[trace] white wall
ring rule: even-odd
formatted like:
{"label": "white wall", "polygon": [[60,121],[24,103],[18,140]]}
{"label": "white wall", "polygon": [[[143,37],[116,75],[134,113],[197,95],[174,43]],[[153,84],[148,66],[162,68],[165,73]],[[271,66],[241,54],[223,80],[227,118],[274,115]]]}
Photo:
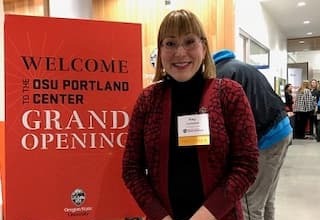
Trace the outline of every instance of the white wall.
{"label": "white wall", "polygon": [[92,0],[63,0],[65,1],[57,0],[49,0],[49,13],[50,17],[74,18],[89,19],[92,17]]}
{"label": "white wall", "polygon": [[286,37],[281,31],[279,27],[273,20],[271,16],[263,9],[258,0],[236,0],[236,12],[235,16],[236,24],[236,54],[240,54],[242,50],[242,45],[240,44],[239,27],[251,36],[256,40],[261,43],[265,46],[270,50],[270,68],[268,71],[264,71],[264,74],[271,74],[272,76],[268,75],[267,78],[271,80],[275,76],[287,79],[287,46]]}

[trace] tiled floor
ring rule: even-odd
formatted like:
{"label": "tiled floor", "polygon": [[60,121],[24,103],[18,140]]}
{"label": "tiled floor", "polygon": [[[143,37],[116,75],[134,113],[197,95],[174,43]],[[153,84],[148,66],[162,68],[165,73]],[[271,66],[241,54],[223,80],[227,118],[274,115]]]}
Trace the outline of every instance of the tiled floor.
{"label": "tiled floor", "polygon": [[278,185],[276,201],[276,220],[320,220],[320,142],[316,142],[315,140],[295,140],[288,150],[287,156],[280,174],[279,185]]}

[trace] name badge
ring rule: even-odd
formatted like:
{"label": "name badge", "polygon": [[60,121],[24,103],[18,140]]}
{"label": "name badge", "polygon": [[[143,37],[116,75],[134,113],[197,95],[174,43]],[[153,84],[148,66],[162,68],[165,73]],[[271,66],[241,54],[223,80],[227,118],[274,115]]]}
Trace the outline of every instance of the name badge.
{"label": "name badge", "polygon": [[178,146],[190,146],[209,145],[210,143],[209,121],[209,117],[207,113],[202,113],[204,114],[196,114],[190,115],[178,116]]}

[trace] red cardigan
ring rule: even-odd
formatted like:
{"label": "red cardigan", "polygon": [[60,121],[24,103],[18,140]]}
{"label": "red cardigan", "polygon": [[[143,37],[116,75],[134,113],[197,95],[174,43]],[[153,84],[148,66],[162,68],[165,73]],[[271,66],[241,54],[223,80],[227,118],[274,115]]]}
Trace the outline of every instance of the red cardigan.
{"label": "red cardigan", "polygon": [[[228,79],[223,79],[219,86],[219,80],[215,79],[206,81],[203,98],[199,106],[205,108],[209,114],[210,138],[210,146],[197,148],[205,198],[203,205],[219,220],[243,220],[240,200],[248,188],[254,181],[257,173],[258,155],[256,130],[253,115],[249,104],[241,85]],[[170,88],[166,82],[160,82],[152,85],[145,89],[139,97],[135,105],[130,122],[127,141],[123,159],[123,168],[122,173],[125,184],[149,220],[159,220],[171,213],[168,192],[168,174],[170,115],[171,109]]]}

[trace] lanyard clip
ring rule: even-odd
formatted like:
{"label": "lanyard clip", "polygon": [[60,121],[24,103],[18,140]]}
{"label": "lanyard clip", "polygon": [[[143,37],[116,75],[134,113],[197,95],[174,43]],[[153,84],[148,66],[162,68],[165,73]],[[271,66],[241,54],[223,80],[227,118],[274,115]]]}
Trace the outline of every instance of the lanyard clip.
{"label": "lanyard clip", "polygon": [[207,113],[208,112],[206,107],[203,106],[199,108],[199,113]]}

